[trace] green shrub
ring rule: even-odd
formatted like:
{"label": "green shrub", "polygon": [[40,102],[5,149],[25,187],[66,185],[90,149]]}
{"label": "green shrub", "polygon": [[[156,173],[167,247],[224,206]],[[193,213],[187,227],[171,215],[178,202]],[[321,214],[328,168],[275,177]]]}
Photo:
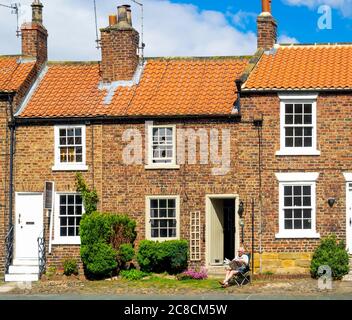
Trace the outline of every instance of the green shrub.
{"label": "green shrub", "polygon": [[81,194],[83,201],[83,203],[85,208],[85,212],[86,214],[90,214],[96,211],[97,209],[97,205],[99,201],[97,192],[95,189],[91,190],[88,188],[85,182],[81,173],[77,173],[76,176],[76,187],[77,191]]}
{"label": "green shrub", "polygon": [[171,274],[175,274],[179,273],[183,271],[187,268],[188,254],[188,242],[185,240],[176,240],[161,242],[157,242],[144,240],[141,241],[137,255],[137,260],[140,267],[142,271],[149,272],[161,273],[166,271]]}
{"label": "green shrub", "polygon": [[131,261],[134,257],[135,256],[135,252],[133,247],[132,244],[128,243],[130,244],[124,244],[120,245],[120,247],[118,251],[117,258],[120,268],[124,268],[126,264],[127,263]]}
{"label": "green shrub", "polygon": [[74,275],[78,275],[78,265],[76,260],[74,259],[68,259],[63,262],[64,271],[64,275],[69,276]]}
{"label": "green shrub", "polygon": [[56,275],[57,269],[55,266],[51,266],[47,268],[46,271],[45,275],[50,278],[50,277],[54,277],[52,276]]}
{"label": "green shrub", "polygon": [[338,242],[335,235],[332,235],[321,240],[321,243],[314,252],[313,257],[311,262],[310,271],[313,278],[317,278],[322,275],[318,273],[319,266],[330,266],[332,273],[332,277],[337,280],[340,279],[349,272],[349,256],[346,250],[344,241]]}
{"label": "green shrub", "polygon": [[137,223],[124,215],[117,215],[105,213],[94,212],[83,216],[80,225],[81,249],[81,257],[85,267],[88,277],[101,278],[111,276],[116,273],[119,267],[119,253],[122,258],[121,263],[127,260],[130,256],[131,251],[122,245],[127,244],[132,245],[136,237],[135,227]]}
{"label": "green shrub", "polygon": [[135,269],[131,269],[129,270],[122,270],[120,274],[122,277],[123,278],[132,281],[140,280],[145,277],[150,275],[151,274]]}

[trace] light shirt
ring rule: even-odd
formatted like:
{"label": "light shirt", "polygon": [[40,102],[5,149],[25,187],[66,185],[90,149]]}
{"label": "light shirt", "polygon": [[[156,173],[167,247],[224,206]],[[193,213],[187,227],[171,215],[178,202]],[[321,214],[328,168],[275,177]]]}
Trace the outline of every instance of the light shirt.
{"label": "light shirt", "polygon": [[240,260],[244,261],[245,265],[248,265],[249,259],[248,255],[244,254],[240,257],[237,255],[234,260]]}

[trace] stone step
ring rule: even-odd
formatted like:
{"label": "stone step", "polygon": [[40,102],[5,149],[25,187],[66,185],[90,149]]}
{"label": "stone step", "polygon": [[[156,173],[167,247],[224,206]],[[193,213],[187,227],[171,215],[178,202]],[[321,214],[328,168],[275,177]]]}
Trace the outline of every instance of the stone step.
{"label": "stone step", "polygon": [[15,266],[37,266],[39,265],[38,260],[39,259],[14,259],[12,265]]}
{"label": "stone step", "polygon": [[5,282],[29,282],[38,281],[39,279],[39,275],[37,274],[6,274],[5,277]]}
{"label": "stone step", "polygon": [[28,266],[22,265],[13,265],[9,267],[9,274],[38,274],[39,272],[39,266],[37,265],[26,265]]}

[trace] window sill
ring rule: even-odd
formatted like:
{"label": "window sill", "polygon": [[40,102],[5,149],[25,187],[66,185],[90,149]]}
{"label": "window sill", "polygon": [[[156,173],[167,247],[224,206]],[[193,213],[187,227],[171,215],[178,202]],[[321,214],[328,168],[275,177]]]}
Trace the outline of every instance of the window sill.
{"label": "window sill", "polygon": [[171,238],[147,238],[147,240],[157,242],[162,242],[174,240],[179,240],[179,237],[171,237],[173,238],[169,237]]}
{"label": "window sill", "polygon": [[285,150],[280,150],[276,152],[276,156],[320,156],[321,154],[321,152],[320,151],[311,149],[312,150],[297,149],[299,150],[283,149]]}
{"label": "window sill", "polygon": [[80,238],[75,238],[71,239],[56,239],[52,241],[52,245],[80,245],[81,243],[81,242]]}
{"label": "window sill", "polygon": [[165,169],[167,170],[180,169],[180,166],[178,165],[169,164],[165,165],[146,165],[145,168],[147,170],[160,170]]}
{"label": "window sill", "polygon": [[86,165],[56,165],[52,167],[52,171],[88,171],[88,168],[90,168]]}
{"label": "window sill", "polygon": [[314,239],[318,239],[320,238],[320,234],[312,231],[308,232],[301,232],[303,233],[295,232],[281,232],[275,235],[275,238],[278,239],[302,239],[307,238]]}

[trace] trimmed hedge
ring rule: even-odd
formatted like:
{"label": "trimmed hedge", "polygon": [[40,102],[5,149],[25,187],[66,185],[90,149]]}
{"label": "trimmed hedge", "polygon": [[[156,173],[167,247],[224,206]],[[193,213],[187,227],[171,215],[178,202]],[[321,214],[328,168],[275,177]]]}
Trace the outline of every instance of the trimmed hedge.
{"label": "trimmed hedge", "polygon": [[345,243],[344,241],[337,242],[336,235],[331,235],[321,240],[321,244],[317,248],[314,253],[311,263],[310,271],[313,278],[318,278],[322,275],[318,273],[318,271],[320,266],[328,266],[331,268],[332,274],[333,279],[338,280],[340,279],[349,272],[349,256],[346,250]]}
{"label": "trimmed hedge", "polygon": [[[80,251],[82,260],[88,277],[95,278],[102,278],[110,276],[117,273],[118,269],[122,268],[126,261],[132,254],[130,250],[136,237],[136,233],[135,229],[136,225],[135,221],[124,215],[117,215],[106,213],[92,212],[94,213],[83,215],[80,225],[81,248]],[[127,250],[126,244],[130,246]]]}
{"label": "trimmed hedge", "polygon": [[183,271],[187,268],[188,264],[188,242],[185,240],[176,240],[161,242],[157,242],[146,240],[140,241],[140,243],[137,255],[137,260],[140,267],[142,271],[147,272],[151,272],[160,273],[167,272],[170,274],[177,274]]}

